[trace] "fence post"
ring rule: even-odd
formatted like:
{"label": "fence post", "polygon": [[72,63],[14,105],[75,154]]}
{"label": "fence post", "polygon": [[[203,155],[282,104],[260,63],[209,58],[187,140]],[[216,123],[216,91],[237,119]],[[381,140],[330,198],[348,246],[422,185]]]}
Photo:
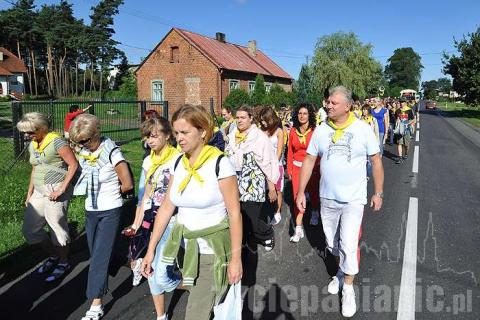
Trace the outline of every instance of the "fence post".
{"label": "fence post", "polygon": [[14,144],[14,154],[15,158],[19,156],[19,155],[23,149],[23,141],[21,133],[17,130],[16,124],[19,122],[22,115],[21,103],[16,101],[11,103],[12,115],[12,129]]}
{"label": "fence post", "polygon": [[163,111],[162,109],[163,117],[166,119],[168,119],[169,114],[168,109],[169,109],[168,105],[168,101],[163,101]]}
{"label": "fence post", "polygon": [[140,114],[141,122],[145,121],[146,104],[146,101],[144,100],[142,101],[140,101]]}
{"label": "fence post", "polygon": [[95,115],[95,103],[93,102],[89,103],[91,104],[91,108],[89,110],[90,112],[89,113],[93,115]]}

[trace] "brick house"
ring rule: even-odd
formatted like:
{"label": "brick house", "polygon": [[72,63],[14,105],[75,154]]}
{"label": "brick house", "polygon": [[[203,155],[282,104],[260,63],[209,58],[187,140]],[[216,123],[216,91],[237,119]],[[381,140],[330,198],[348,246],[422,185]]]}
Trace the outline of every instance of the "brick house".
{"label": "brick house", "polygon": [[24,93],[24,74],[28,71],[23,61],[15,56],[12,52],[0,46],[0,96],[6,96],[11,94],[21,97]]}
{"label": "brick house", "polygon": [[225,100],[231,90],[235,88],[242,88],[248,92],[253,90],[255,78],[259,73],[264,76],[267,92],[274,83],[280,84],[286,91],[291,91],[293,78],[262,52],[256,48],[256,41],[250,41],[246,47],[226,42],[224,33],[217,33],[216,38],[212,38],[177,28],[172,28],[140,65],[136,72],[138,95],[139,100],[169,101],[169,115],[180,106],[184,104],[202,105],[208,108],[212,97],[217,112],[221,111],[219,101]]}

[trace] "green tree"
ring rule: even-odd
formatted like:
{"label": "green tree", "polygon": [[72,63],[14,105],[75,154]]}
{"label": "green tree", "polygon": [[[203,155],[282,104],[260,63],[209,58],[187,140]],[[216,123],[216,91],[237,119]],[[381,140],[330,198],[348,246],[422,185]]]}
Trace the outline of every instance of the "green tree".
{"label": "green tree", "polygon": [[122,53],[119,49],[115,47],[119,43],[112,38],[115,33],[113,26],[114,21],[113,18],[119,12],[118,7],[123,4],[123,0],[104,0],[99,2],[96,6],[92,7],[93,12],[90,16],[91,21],[89,33],[90,39],[91,41],[89,45],[90,49],[90,57],[92,61],[92,76],[95,69],[93,65],[97,64],[100,68],[99,92],[101,97],[103,96],[103,88],[104,78],[106,77],[108,68],[114,60],[120,58]]}
{"label": "green tree", "polygon": [[437,79],[438,87],[439,92],[448,93],[452,90],[452,83],[450,79],[445,77],[444,77]]}
{"label": "green tree", "polygon": [[[293,89],[297,101],[297,103],[304,102],[311,103],[315,105],[321,105],[323,98],[322,92],[321,92],[315,88],[315,75],[312,65],[303,64],[300,71],[298,80],[294,82]],[[292,104],[296,106],[296,103]]]}
{"label": "green tree", "polygon": [[439,84],[437,80],[430,80],[432,81],[428,81],[422,82],[422,87],[423,95],[425,99],[434,99],[438,96]]}
{"label": "green tree", "polygon": [[289,101],[288,102],[289,98],[287,92],[280,85],[275,83],[272,86],[269,93],[268,94],[269,102],[268,104],[272,105],[277,109],[278,109],[283,105],[287,105]]}
{"label": "green tree", "polygon": [[234,110],[242,105],[247,104],[249,103],[250,97],[248,93],[245,90],[241,89],[233,89],[225,99],[223,103],[224,105],[234,109]]}
{"label": "green tree", "polygon": [[480,105],[480,69],[479,65],[480,57],[480,27],[475,32],[467,34],[461,41],[454,40],[454,44],[459,54],[458,56],[444,54],[443,60],[444,66],[443,73],[450,75],[453,79],[453,89],[461,95],[463,95],[465,103],[469,105]]}
{"label": "green tree", "polygon": [[372,92],[376,92],[382,76],[382,68],[379,62],[372,57],[372,45],[368,44],[362,44],[354,33],[337,32],[331,35],[325,36],[319,39],[316,45],[312,64],[314,76],[315,91],[322,94],[327,89],[337,85],[343,85],[349,88],[359,97],[363,97]]}
{"label": "green tree", "polygon": [[121,85],[123,84],[124,77],[128,75],[130,73],[129,70],[129,66],[127,57],[122,53],[121,56],[122,56],[119,64],[117,65],[118,71],[117,75],[113,78],[113,82],[112,86],[111,86],[113,90],[118,90]]}
{"label": "green tree", "polygon": [[388,59],[388,63],[385,69],[385,76],[388,80],[391,87],[400,87],[404,89],[409,89],[418,90],[421,76],[421,71],[423,68],[420,55],[415,52],[410,46],[406,48],[399,48],[395,50],[392,56]]}
{"label": "green tree", "polygon": [[264,104],[267,95],[265,87],[265,83],[264,78],[262,75],[258,74],[255,79],[255,86],[253,92],[251,93],[250,102],[253,106],[258,105]]}

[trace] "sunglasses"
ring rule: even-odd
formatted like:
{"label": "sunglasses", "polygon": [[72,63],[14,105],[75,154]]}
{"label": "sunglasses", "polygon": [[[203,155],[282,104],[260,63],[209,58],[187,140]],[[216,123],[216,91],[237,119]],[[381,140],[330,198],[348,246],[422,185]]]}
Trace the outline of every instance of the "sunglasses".
{"label": "sunglasses", "polygon": [[31,135],[35,134],[35,131],[27,131],[22,133],[26,134],[24,135]]}
{"label": "sunglasses", "polygon": [[86,139],[85,139],[75,142],[75,144],[80,145],[84,145],[90,142],[92,138],[91,137]]}

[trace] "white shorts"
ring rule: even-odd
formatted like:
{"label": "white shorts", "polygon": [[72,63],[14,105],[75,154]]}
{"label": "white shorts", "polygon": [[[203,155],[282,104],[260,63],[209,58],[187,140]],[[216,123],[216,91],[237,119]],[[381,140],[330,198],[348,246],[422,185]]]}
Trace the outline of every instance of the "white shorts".
{"label": "white shorts", "polygon": [[321,219],[326,239],[326,245],[329,251],[335,256],[339,256],[340,260],[339,268],[346,274],[353,275],[358,274],[359,268],[359,263],[357,254],[359,238],[364,209],[364,205],[360,204],[354,204],[344,203],[329,199],[321,198]]}

